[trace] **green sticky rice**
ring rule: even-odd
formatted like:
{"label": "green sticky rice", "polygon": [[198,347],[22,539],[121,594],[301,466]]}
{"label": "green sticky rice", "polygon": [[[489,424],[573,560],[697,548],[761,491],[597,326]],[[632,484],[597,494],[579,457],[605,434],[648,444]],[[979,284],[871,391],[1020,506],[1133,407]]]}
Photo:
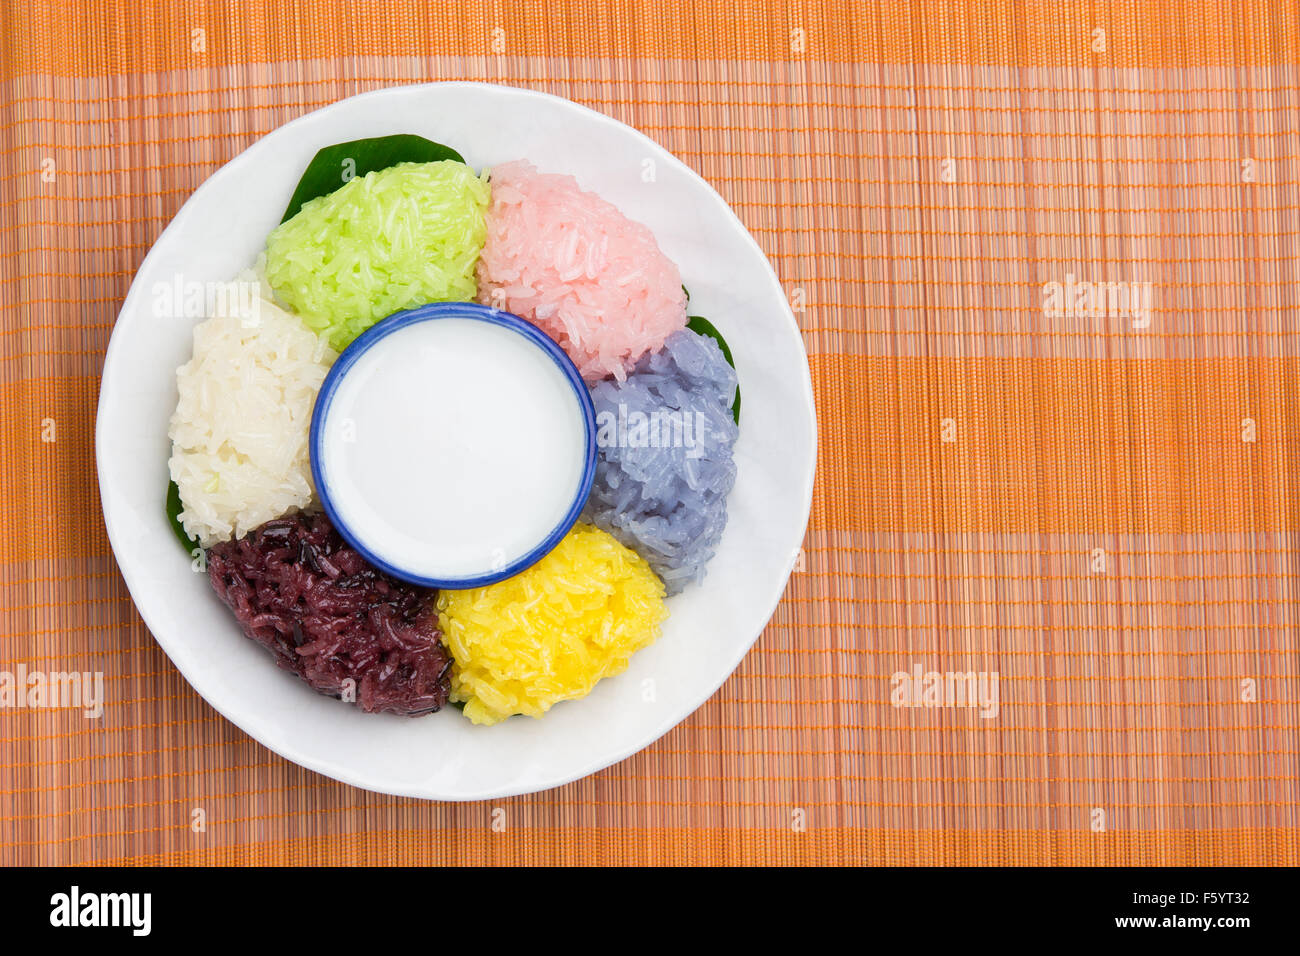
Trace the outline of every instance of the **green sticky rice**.
{"label": "green sticky rice", "polygon": [[326,336],[332,348],[341,351],[369,326],[397,311],[435,301],[473,301],[477,292],[475,267],[486,238],[485,214],[490,196],[488,183],[464,163],[442,161],[430,163],[405,163],[354,178],[333,193],[314,199],[269,235],[266,254],[266,277],[278,296],[292,307],[309,327]]}

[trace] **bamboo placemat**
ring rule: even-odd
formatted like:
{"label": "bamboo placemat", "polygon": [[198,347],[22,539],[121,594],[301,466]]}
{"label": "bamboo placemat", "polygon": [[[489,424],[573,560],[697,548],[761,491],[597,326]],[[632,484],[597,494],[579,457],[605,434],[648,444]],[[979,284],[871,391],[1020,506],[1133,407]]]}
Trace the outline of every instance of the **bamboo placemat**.
{"label": "bamboo placemat", "polygon": [[[1295,4],[1225,3],[640,4],[190,3],[23,4],[0,2],[0,628],[0,671],[101,671],[106,712],[0,709],[0,843],[3,862],[480,862],[1297,863],[1297,587],[1300,582],[1299,29]],[[775,264],[806,335],[821,421],[820,471],[804,559],[769,627],[738,671],[698,713],[644,753],[583,781],[534,797],[445,806],[367,794],[294,767],[248,738],[197,698],[144,629],[117,572],[100,518],[92,446],[98,375],[117,310],[146,251],[193,188],[262,134],[303,113],[360,91],[434,79],[483,79],[562,94],[644,130],[700,172],[730,201]],[[998,673],[999,711],[896,707],[894,674],[914,671]],[[1070,306],[1131,283],[1094,317]]]}

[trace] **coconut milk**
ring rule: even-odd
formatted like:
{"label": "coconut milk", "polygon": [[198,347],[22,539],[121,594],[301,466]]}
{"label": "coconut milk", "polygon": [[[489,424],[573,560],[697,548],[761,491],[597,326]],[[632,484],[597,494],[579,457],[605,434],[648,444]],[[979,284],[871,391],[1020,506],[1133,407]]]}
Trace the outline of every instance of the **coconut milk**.
{"label": "coconut milk", "polygon": [[466,580],[505,569],[537,547],[564,519],[580,491],[586,460],[585,411],[564,373],[538,345],[512,329],[476,319],[447,317],[416,322],[394,331],[373,344],[339,380],[321,426],[319,470],[337,520],[357,543],[390,567],[422,579]]}

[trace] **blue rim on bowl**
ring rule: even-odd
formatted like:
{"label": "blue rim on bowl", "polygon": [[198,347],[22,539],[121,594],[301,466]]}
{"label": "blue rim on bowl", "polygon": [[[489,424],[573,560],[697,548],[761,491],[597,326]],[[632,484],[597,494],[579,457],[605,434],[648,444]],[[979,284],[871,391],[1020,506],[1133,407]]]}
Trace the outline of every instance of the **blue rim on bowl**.
{"label": "blue rim on bowl", "polygon": [[[318,498],[324,510],[343,538],[374,566],[393,576],[412,583],[433,588],[462,589],[482,586],[506,579],[528,568],[549,553],[577,522],[588,497],[594,477],[596,458],[596,432],[594,407],[585,383],[571,359],[547,334],[523,319],[502,310],[467,302],[432,303],[395,313],[372,326],[355,339],[337,359],[323,381],[314,406],[309,439],[310,466]],[[417,323],[443,318],[473,319],[511,330],[538,346],[554,361],[575,393],[582,411],[585,443],[585,459],[576,497],[564,517],[539,544],[501,569],[466,578],[429,578],[394,566],[371,551],[342,518],[331,501],[329,487],[321,470],[323,426],[337,387],[362,355],[388,335]]]}

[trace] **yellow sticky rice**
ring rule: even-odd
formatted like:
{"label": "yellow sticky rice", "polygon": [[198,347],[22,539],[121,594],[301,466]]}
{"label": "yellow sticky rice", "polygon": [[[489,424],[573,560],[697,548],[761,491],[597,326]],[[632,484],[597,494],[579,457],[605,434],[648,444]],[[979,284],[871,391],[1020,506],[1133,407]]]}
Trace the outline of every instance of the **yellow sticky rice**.
{"label": "yellow sticky rice", "polygon": [[633,653],[656,640],[667,614],[663,585],[643,559],[604,531],[580,523],[541,561],[518,575],[488,586],[466,590],[442,590],[438,600],[444,642],[454,659],[451,700],[465,702],[464,714],[476,724],[493,724],[518,713],[540,718],[554,703],[586,696],[600,679],[624,672]]}

